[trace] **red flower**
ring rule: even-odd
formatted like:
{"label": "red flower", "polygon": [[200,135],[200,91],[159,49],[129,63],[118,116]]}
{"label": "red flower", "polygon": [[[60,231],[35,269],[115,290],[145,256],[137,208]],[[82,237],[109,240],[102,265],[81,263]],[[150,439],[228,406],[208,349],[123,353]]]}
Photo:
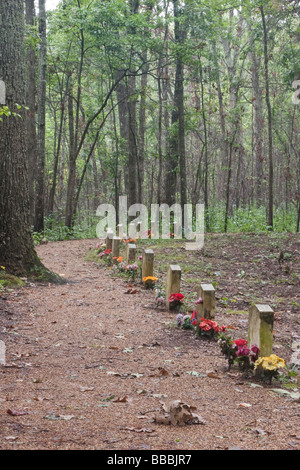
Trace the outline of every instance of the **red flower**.
{"label": "red flower", "polygon": [[104,254],[109,254],[113,251],[110,249],[106,249],[104,252]]}
{"label": "red flower", "polygon": [[239,348],[240,347],[245,347],[247,345],[247,341],[245,340],[239,339],[234,341],[235,345]]}
{"label": "red flower", "polygon": [[170,303],[175,302],[180,302],[184,299],[184,295],[180,293],[175,293],[171,295],[170,295],[169,299],[168,299]]}
{"label": "red flower", "polygon": [[211,325],[209,325],[206,321],[202,321],[201,323],[200,321],[199,327],[204,331],[210,331],[212,329]]}

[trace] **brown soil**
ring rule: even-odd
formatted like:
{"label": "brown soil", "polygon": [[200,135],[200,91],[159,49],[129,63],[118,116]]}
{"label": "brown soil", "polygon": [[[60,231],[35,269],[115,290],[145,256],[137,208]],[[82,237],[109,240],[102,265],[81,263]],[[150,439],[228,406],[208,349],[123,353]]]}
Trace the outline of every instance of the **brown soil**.
{"label": "brown soil", "polygon": [[[5,342],[7,350],[6,365],[0,365],[0,449],[7,449],[154,450],[214,450],[218,449],[267,450],[300,449],[299,417],[300,413],[299,401],[272,391],[284,386],[283,382],[264,383],[253,377],[246,378],[234,367],[230,372],[216,342],[197,338],[193,332],[176,328],[175,315],[155,306],[153,292],[136,283],[134,295],[124,293],[129,290],[127,280],[113,274],[112,269],[86,258],[87,252],[95,248],[96,240],[47,243],[36,248],[45,265],[69,281],[63,285],[27,283],[26,287],[2,294],[0,301],[0,340]],[[274,352],[290,362],[292,339],[299,339],[299,239],[291,236],[285,239],[283,264],[278,257],[281,242],[274,247],[266,237],[251,237],[235,236],[211,236],[198,258],[191,252],[185,252],[181,245],[156,247],[157,276],[164,280],[166,265],[171,262],[184,263],[182,289],[192,307],[195,288],[200,281],[216,282],[217,300],[216,322],[230,327],[229,334],[236,338],[247,336],[247,311],[252,301],[271,304],[275,310]],[[152,419],[162,403],[178,399],[194,407],[206,423],[181,426],[158,424]]]}

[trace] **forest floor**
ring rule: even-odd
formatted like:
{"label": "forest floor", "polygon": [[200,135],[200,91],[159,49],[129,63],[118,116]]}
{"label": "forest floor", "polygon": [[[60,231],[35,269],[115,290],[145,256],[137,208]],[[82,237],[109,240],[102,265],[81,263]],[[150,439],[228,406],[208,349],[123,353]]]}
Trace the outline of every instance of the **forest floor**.
{"label": "forest floor", "polygon": [[[177,450],[300,450],[300,435],[299,368],[296,376],[267,384],[252,376],[245,378],[234,366],[230,372],[217,342],[195,337],[193,331],[179,329],[176,325],[176,315],[156,306],[153,292],[136,283],[132,294],[128,294],[128,281],[92,256],[97,240],[76,240],[50,243],[38,246],[37,251],[45,266],[64,277],[67,282],[61,285],[26,282],[25,287],[0,293],[0,339],[6,344],[6,365],[0,365],[0,449],[35,450]],[[289,234],[255,235],[207,235],[203,251],[199,252],[185,251],[183,241],[138,241],[139,252],[145,246],[155,248],[155,275],[164,282],[168,264],[180,264],[182,271],[182,291],[186,296],[187,306],[193,306],[198,285],[202,282],[214,282],[216,290],[216,320],[219,325],[226,325],[232,338],[247,338],[249,308],[252,302],[268,304],[274,309],[274,352],[290,364],[293,343],[300,340],[300,293],[299,286],[300,262],[299,237]],[[163,404],[175,400],[182,400],[200,416],[200,421],[182,426],[160,423],[156,418]]]}

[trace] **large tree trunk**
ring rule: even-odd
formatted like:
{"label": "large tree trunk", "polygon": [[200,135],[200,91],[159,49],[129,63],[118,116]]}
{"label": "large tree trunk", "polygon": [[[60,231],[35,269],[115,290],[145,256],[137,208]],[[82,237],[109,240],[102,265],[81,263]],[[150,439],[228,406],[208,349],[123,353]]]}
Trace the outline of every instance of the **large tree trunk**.
{"label": "large tree trunk", "polygon": [[[0,195],[0,265],[4,266],[9,273],[20,275],[26,275],[38,268],[39,270],[43,267],[35,251],[30,229],[29,214],[28,179],[25,148],[25,120],[19,117],[11,116],[3,118],[3,122],[0,122],[0,172],[1,176]],[[23,0],[11,0],[7,2],[0,2],[0,47],[1,51],[0,66],[0,77],[5,82],[7,90],[6,104],[12,112],[18,112],[24,118],[24,110],[17,110],[16,103],[23,105],[25,100],[25,69],[24,20],[24,5]]]}

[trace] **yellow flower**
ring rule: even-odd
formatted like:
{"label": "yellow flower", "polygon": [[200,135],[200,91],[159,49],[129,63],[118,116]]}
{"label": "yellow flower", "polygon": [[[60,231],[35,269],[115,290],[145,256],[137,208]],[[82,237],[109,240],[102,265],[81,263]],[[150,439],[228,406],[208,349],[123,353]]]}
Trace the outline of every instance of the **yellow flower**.
{"label": "yellow flower", "polygon": [[148,276],[143,278],[143,282],[151,281],[155,281],[159,279],[158,278],[153,276]]}
{"label": "yellow flower", "polygon": [[6,268],[4,266],[0,266],[4,271]]}
{"label": "yellow flower", "polygon": [[270,370],[270,371],[285,367],[285,361],[281,358],[274,354],[273,354],[268,357],[257,358],[259,359],[255,362],[255,369],[260,366],[264,369],[266,370]]}

